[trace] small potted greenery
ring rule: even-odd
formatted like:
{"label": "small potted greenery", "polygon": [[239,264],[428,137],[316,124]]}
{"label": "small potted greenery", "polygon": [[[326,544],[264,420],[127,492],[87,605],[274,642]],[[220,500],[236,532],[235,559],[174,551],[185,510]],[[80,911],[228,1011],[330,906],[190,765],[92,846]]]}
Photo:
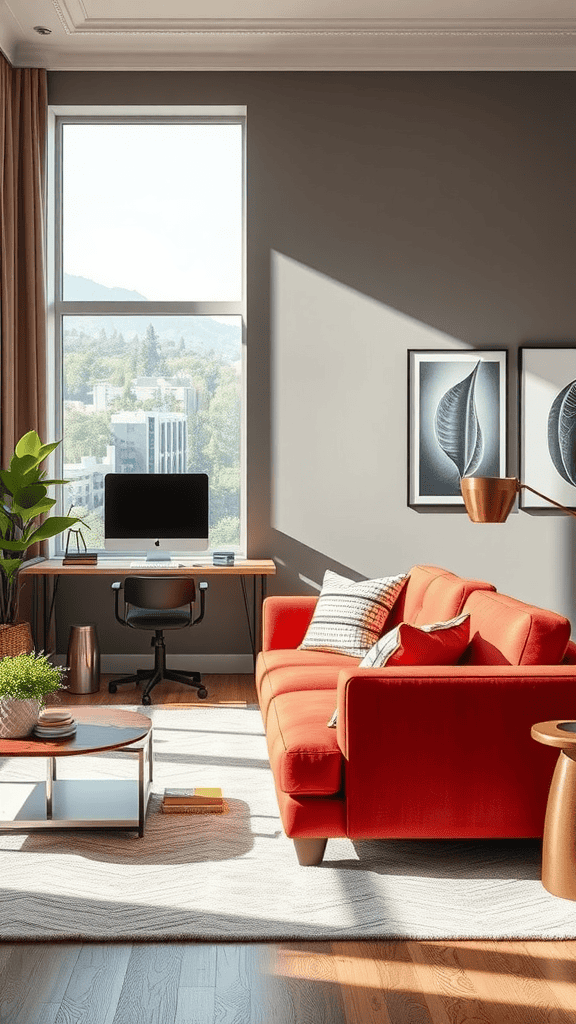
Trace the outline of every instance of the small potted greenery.
{"label": "small potted greenery", "polygon": [[60,666],[53,666],[44,654],[25,653],[14,656],[6,656],[0,660],[0,739],[25,737],[29,734],[37,721],[47,695],[56,692],[62,688],[65,669]]}
{"label": "small potted greenery", "polygon": [[[56,502],[46,494],[50,485],[67,483],[65,480],[49,480],[41,465],[61,442],[43,444],[35,431],[29,431],[18,442],[8,468],[0,470],[0,655],[14,655],[32,646],[22,647],[19,634],[11,641],[10,627],[19,626],[18,617],[20,587],[19,573],[30,546],[55,536],[81,521],[74,517],[49,515]],[[30,637],[29,625],[26,633]]]}

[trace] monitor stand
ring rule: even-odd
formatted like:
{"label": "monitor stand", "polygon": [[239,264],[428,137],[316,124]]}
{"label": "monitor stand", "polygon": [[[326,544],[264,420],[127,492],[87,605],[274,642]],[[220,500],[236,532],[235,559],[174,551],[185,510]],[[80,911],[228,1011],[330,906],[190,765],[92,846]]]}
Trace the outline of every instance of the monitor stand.
{"label": "monitor stand", "polygon": [[153,563],[171,563],[171,551],[161,551],[157,549],[147,550],[146,557],[146,561]]}

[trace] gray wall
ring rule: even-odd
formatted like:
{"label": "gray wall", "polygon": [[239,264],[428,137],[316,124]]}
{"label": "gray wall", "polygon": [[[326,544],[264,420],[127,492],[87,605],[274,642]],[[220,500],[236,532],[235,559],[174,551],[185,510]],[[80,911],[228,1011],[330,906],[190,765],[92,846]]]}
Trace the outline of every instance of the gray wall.
{"label": "gray wall", "polygon": [[[275,557],[279,571],[271,591],[312,593],[328,566],[355,577],[395,573],[423,561],[492,581],[503,592],[562,611],[576,621],[574,584],[574,521],[562,516],[515,514],[502,526],[474,526],[461,511],[415,511],[406,504],[407,348],[481,347],[509,349],[509,473],[517,473],[517,352],[519,345],[571,344],[576,328],[574,171],[576,75],[572,73],[385,73],[135,73],[60,72],[48,75],[51,103],[246,104],[248,112],[248,555]],[[249,650],[239,586],[223,582],[212,588],[206,623],[172,645],[172,649],[241,653]],[[129,649],[124,632],[114,625],[106,586],[100,583],[89,596],[62,582],[57,605],[61,651],[72,620],[98,617],[103,651],[147,650],[146,640]]]}

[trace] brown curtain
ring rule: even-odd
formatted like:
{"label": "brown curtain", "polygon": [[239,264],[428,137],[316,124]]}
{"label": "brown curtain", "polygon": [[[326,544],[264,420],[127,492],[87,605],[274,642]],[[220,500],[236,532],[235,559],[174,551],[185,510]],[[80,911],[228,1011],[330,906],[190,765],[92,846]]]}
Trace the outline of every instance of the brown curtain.
{"label": "brown curtain", "polygon": [[20,436],[32,428],[46,441],[46,318],[44,272],[44,203],[47,108],[47,82],[45,69],[14,69],[0,54],[0,290],[1,314],[0,405],[0,466],[6,466]]}

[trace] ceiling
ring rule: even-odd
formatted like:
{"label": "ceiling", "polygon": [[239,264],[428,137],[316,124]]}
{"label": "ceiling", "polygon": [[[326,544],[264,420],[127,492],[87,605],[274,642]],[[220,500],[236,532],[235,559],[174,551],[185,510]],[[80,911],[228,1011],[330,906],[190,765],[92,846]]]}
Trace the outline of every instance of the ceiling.
{"label": "ceiling", "polygon": [[[162,70],[569,70],[576,69],[576,7],[573,0],[305,0],[235,0],[0,0],[0,47],[14,66],[40,66],[52,70],[129,69]],[[43,36],[34,30],[35,25],[51,30]]]}

